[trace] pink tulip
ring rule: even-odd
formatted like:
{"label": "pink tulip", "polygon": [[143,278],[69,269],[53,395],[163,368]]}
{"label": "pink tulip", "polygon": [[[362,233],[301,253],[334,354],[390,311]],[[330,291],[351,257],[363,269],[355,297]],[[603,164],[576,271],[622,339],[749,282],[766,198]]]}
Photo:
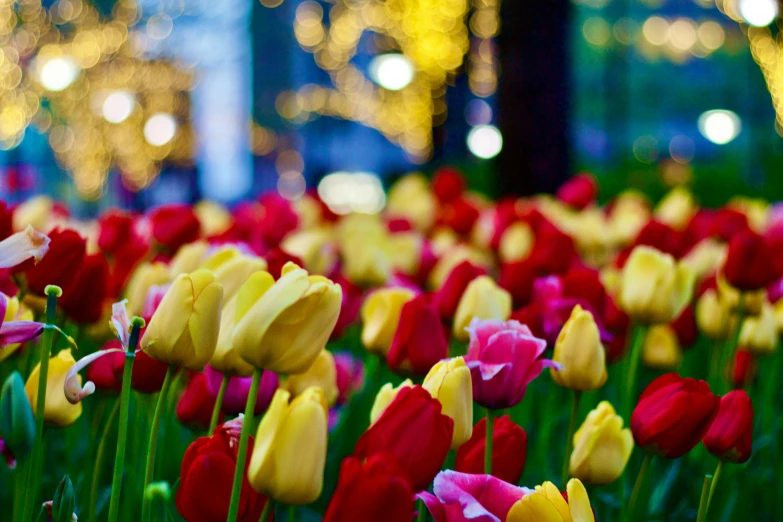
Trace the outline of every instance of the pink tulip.
{"label": "pink tulip", "polygon": [[[226,415],[236,415],[244,412],[251,385],[252,377],[230,377],[221,409]],[[264,371],[262,376],[254,412],[257,415],[266,411],[278,386],[278,376],[270,371]],[[216,397],[224,375],[208,365],[205,368],[209,390]]]}
{"label": "pink tulip", "polygon": [[532,493],[530,489],[514,486],[490,475],[475,475],[447,470],[439,473],[434,480],[434,495],[427,492],[418,493],[418,497],[423,501],[436,522],[503,522],[513,504],[527,494]]}
{"label": "pink tulip", "polygon": [[528,384],[540,374],[545,367],[560,368],[558,364],[540,357],[546,348],[546,341],[533,336],[529,328],[516,321],[481,320],[474,318],[469,327],[470,341],[467,355],[465,359],[471,371],[473,387],[473,395],[476,402],[485,407],[495,409],[511,407],[520,402],[524,396]]}

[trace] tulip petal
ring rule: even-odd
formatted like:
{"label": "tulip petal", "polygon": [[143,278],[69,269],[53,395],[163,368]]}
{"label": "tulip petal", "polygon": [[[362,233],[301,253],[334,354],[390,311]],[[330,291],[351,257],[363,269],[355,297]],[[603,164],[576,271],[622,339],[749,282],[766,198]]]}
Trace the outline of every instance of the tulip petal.
{"label": "tulip petal", "polygon": [[571,479],[567,485],[567,491],[568,495],[570,512],[573,522],[596,522],[593,513],[587,493],[582,483],[577,479]]}
{"label": "tulip petal", "polygon": [[49,250],[50,238],[46,235],[35,231],[30,224],[24,231],[15,233],[1,242],[0,243],[0,268],[12,268],[32,257],[37,264]]}
{"label": "tulip petal", "polygon": [[428,492],[424,491],[417,494],[415,498],[422,500],[433,518],[437,522],[449,522],[447,518],[444,506],[436,496]]}
{"label": "tulip petal", "polygon": [[129,300],[125,299],[112,305],[112,314],[110,323],[113,330],[121,342],[123,347],[128,348],[130,331],[131,325],[126,306]]}
{"label": "tulip petal", "polygon": [[88,381],[82,387],[78,378],[78,372],[94,361],[106,354],[117,352],[124,352],[124,350],[117,348],[112,349],[102,350],[84,357],[71,366],[66,375],[64,386],[64,393],[67,400],[72,404],[77,404],[86,397],[92,394],[95,390],[94,382]]}
{"label": "tulip petal", "polygon": [[524,497],[513,505],[506,518],[506,522],[564,522],[564,520],[559,512],[543,493],[536,492]]}
{"label": "tulip petal", "polygon": [[33,339],[42,333],[45,325],[42,323],[30,321],[10,321],[3,323],[0,327],[0,347],[26,342]]}

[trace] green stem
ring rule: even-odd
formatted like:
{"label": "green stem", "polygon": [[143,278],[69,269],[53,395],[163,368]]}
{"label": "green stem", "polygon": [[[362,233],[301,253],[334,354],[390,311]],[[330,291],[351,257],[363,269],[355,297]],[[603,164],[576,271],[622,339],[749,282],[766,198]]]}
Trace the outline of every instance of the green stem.
{"label": "green stem", "polygon": [[486,428],[485,449],[484,468],[484,472],[487,476],[492,474],[492,464],[493,442],[494,420],[494,412],[489,408],[486,409]]}
{"label": "green stem", "polygon": [[142,522],[149,522],[151,506],[146,490],[153,478],[157,445],[158,433],[164,407],[166,396],[168,393],[175,367],[171,364],[167,370],[161,390],[158,397],[152,424],[150,434],[146,458],[146,463],[145,474],[142,493]]}
{"label": "green stem", "polygon": [[14,499],[12,519],[15,522],[23,515],[26,477],[29,472],[30,463],[29,459],[22,460],[20,459],[18,463],[14,484]]}
{"label": "green stem", "polygon": [[704,479],[703,487],[701,495],[698,513],[697,518],[697,522],[705,522],[706,520],[708,510],[711,485],[713,482],[713,477],[710,475],[706,475]]}
{"label": "green stem", "polygon": [[289,505],[288,508],[287,518],[287,522],[295,522],[296,518],[296,506],[292,505]]}
{"label": "green stem", "polygon": [[647,326],[640,324],[633,324],[633,337],[630,352],[628,355],[625,392],[624,397],[625,401],[624,416],[626,420],[630,419],[636,395],[636,384],[639,365],[641,359],[643,347],[647,332]]}
{"label": "green stem", "polygon": [[229,381],[229,376],[223,375],[220,387],[213,410],[210,423],[208,434],[209,435],[213,434],[217,426],[222,406]]}
{"label": "green stem", "polygon": [[[261,515],[258,522],[267,522],[270,516],[273,512],[273,501],[271,498],[267,498],[267,500]],[[244,423],[243,426],[244,428]]]}
{"label": "green stem", "polygon": [[634,486],[628,507],[628,511],[625,520],[627,522],[632,522],[634,519],[636,504],[643,485],[646,474],[653,456],[653,453],[647,453],[637,476],[636,482]]}
{"label": "green stem", "polygon": [[575,390],[573,392],[573,397],[569,428],[567,435],[566,448],[562,472],[562,478],[561,487],[565,488],[567,482],[570,476],[570,458],[573,448],[573,436],[576,428],[580,399],[581,401],[581,391]]}
{"label": "green stem", "polygon": [[121,484],[124,470],[126,447],[127,442],[128,422],[131,392],[132,372],[136,349],[138,343],[141,325],[134,316],[134,320],[125,357],[125,361],[120,401],[121,407],[117,439],[117,448],[115,456],[109,514],[109,522],[116,522],[119,512]]}
{"label": "green stem", "polygon": [[[227,522],[236,522],[237,518],[239,505],[242,482],[245,466],[249,434],[252,426],[255,406],[262,373],[262,369],[256,368],[253,373],[253,377],[247,401],[241,434],[232,488],[232,492],[227,520]],[[266,511],[272,502],[270,497],[267,502],[267,506]]]}
{"label": "green stem", "polygon": [[417,501],[417,511],[418,513],[417,518],[417,522],[425,522],[427,517],[427,510],[423,500],[419,499]]}
{"label": "green stem", "polygon": [[[28,472],[24,513],[23,521],[29,521],[33,516],[40,485],[40,462],[43,458],[43,431],[49,363],[53,346],[54,330],[46,328],[43,333],[40,349],[40,367],[36,406],[35,410],[36,428],[34,443],[31,456],[31,466]],[[51,287],[47,286],[46,325],[54,324],[56,317],[56,309],[58,292],[61,296],[61,291],[56,287],[57,292]]]}
{"label": "green stem", "polygon": [[721,475],[723,465],[723,461],[719,461],[715,472],[712,478],[712,482],[710,487],[707,501],[707,505],[705,511],[705,517],[706,515],[706,510],[708,510],[711,504],[712,500],[714,494],[719,480]]}
{"label": "green stem", "polygon": [[97,492],[100,480],[100,473],[108,437],[114,421],[120,409],[120,401],[117,400],[106,423],[97,449],[91,482],[88,504],[88,515],[91,522],[95,521],[97,514],[96,510],[97,500]]}

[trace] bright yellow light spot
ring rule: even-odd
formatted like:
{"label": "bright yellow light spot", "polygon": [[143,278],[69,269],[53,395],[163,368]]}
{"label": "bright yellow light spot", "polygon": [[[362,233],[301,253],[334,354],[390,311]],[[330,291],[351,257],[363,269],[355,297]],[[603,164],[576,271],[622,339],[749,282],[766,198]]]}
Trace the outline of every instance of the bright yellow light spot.
{"label": "bright yellow light spot", "polygon": [[667,20],[661,17],[656,16],[652,16],[645,21],[642,30],[644,37],[652,44],[658,46],[664,45],[667,41],[669,36],[669,24]]}

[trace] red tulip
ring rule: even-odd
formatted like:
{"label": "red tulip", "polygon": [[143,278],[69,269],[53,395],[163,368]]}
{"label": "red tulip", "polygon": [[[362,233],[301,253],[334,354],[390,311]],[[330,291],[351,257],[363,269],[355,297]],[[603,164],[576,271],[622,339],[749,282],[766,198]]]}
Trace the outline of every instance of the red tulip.
{"label": "red tulip", "polygon": [[744,390],[734,390],[721,397],[719,411],[703,439],[704,444],[710,453],[723,461],[739,463],[745,463],[750,457],[752,452],[753,424],[754,412],[750,397]]}
{"label": "red tulip", "polygon": [[480,212],[477,206],[465,197],[460,197],[441,207],[440,211],[439,222],[453,229],[457,234],[464,235],[470,234],[476,221],[478,220]]}
{"label": "red tulip", "polygon": [[146,255],[149,249],[149,245],[139,238],[137,241],[131,241],[127,243],[119,249],[114,257],[111,270],[109,289],[109,295],[114,298],[121,295],[133,271]]}
{"label": "red tulip", "polygon": [[44,296],[46,285],[57,285],[62,289],[64,297],[70,292],[76,283],[76,276],[82,265],[86,254],[86,240],[75,231],[70,229],[54,229],[49,234],[50,240],[49,251],[38,264],[34,265],[32,261],[28,261],[18,266],[25,273],[29,290],[36,295]]}
{"label": "red tulip", "polygon": [[772,253],[763,237],[750,230],[737,235],[730,241],[726,260],[723,271],[726,280],[733,286],[741,291],[756,290],[763,288],[775,281],[776,275],[771,263]]}
{"label": "red tulip", "polygon": [[128,242],[135,240],[133,231],[134,221],[133,215],[119,210],[113,209],[101,215],[98,221],[99,231],[97,242],[100,249],[105,253],[112,256],[116,256],[119,251],[125,247]]}
{"label": "red tulip", "polygon": [[654,220],[650,220],[639,233],[631,249],[636,246],[643,245],[651,246],[662,252],[667,253],[677,258],[681,257],[687,250],[688,246],[683,233],[664,223]]}
{"label": "red tulip", "polygon": [[387,363],[392,370],[410,372],[424,376],[436,362],[448,357],[448,337],[447,330],[441,322],[437,311],[428,294],[421,294],[409,301],[403,305],[398,325],[393,338],[387,357]]}
{"label": "red tulip", "polygon": [[589,303],[593,310],[600,311],[604,309],[606,297],[606,292],[600,278],[600,273],[596,270],[592,268],[580,266],[574,266],[561,278],[562,282],[562,293],[563,297],[580,299]]}
{"label": "red tulip", "polygon": [[86,255],[79,270],[75,275],[73,284],[68,293],[64,292],[58,303],[70,319],[80,324],[92,324],[101,319],[105,304],[109,294],[110,275],[108,263],[102,253]]}
{"label": "red tulip", "polygon": [[540,218],[534,229],[536,239],[529,258],[540,275],[561,274],[566,273],[578,257],[573,239],[544,218]]}
{"label": "red tulip", "polygon": [[296,229],[299,223],[299,218],[293,207],[292,203],[275,192],[266,194],[260,198],[260,202],[263,208],[263,212],[259,221],[259,231],[264,242],[269,247],[277,247],[286,235]]}
{"label": "red tulip", "polygon": [[[492,475],[508,483],[517,484],[521,477],[525,466],[527,445],[527,435],[523,428],[514,423],[508,415],[504,415],[495,419],[493,435],[492,462]],[[486,418],[482,418],[474,427],[472,437],[457,450],[455,470],[462,473],[483,474],[486,437]]]}
{"label": "red tulip", "polygon": [[593,175],[589,173],[581,173],[574,176],[558,189],[556,196],[559,200],[576,209],[583,209],[595,201],[598,193],[598,185],[597,181]]}
{"label": "red tulip", "polygon": [[[131,385],[133,389],[141,393],[156,393],[160,391],[168,368],[167,364],[152,358],[142,351],[136,354],[132,372],[132,380]],[[114,362],[113,371],[116,379],[121,381],[123,377],[125,356],[120,353],[106,355],[105,358],[111,357]]]}
{"label": "red tulip", "polygon": [[268,265],[267,270],[276,280],[280,278],[283,266],[289,262],[295,262],[299,267],[303,266],[303,261],[298,257],[288,253],[280,248],[274,248],[264,255]]}
{"label": "red tulip", "polygon": [[[180,481],[176,496],[176,507],[181,516],[189,522],[223,522],[227,519],[242,422],[238,419],[218,427],[214,435],[207,437],[200,437],[189,446],[183,458],[180,473]],[[247,479],[247,470],[252,453],[248,451],[239,502],[238,522],[258,522],[267,499],[253,490]],[[252,435],[248,446],[253,447]]]}
{"label": "red tulip", "polygon": [[210,424],[212,412],[215,406],[216,396],[210,389],[207,377],[205,373],[201,372],[193,375],[186,387],[184,392],[177,405],[176,410],[176,414],[177,418],[182,424],[198,430],[206,430]]}
{"label": "red tulip", "polygon": [[461,196],[467,188],[467,184],[461,172],[457,168],[445,166],[440,168],[435,171],[432,182],[432,187],[435,194],[439,201],[444,202],[449,202],[453,201]]}
{"label": "red tulip", "polygon": [[437,308],[440,316],[445,321],[452,321],[462,295],[470,282],[477,277],[487,273],[485,269],[473,264],[468,261],[463,261],[452,269],[442,285],[433,295],[433,302]]}
{"label": "red tulip", "polygon": [[354,457],[348,457],[342,463],[336,490],[332,497],[323,520],[327,522],[350,522],[364,520],[376,522],[410,522],[414,508],[413,490],[408,479],[399,469],[393,456],[387,453],[379,453],[371,456],[364,462]]}
{"label": "red tulip", "polygon": [[732,386],[736,389],[740,389],[752,383],[756,377],[758,366],[754,355],[749,351],[740,349],[736,351],[734,359],[733,368],[730,362],[727,373],[733,371],[731,378]]}
{"label": "red tulip", "polygon": [[0,240],[6,239],[13,234],[13,212],[8,206],[5,201],[0,201]]}
{"label": "red tulip", "polygon": [[533,286],[538,274],[535,266],[532,261],[526,259],[524,260],[508,263],[502,265],[498,284],[510,293],[512,297],[514,307],[520,307],[530,303],[533,293]]}
{"label": "red tulip", "polygon": [[675,320],[671,325],[678,339],[680,346],[684,349],[692,347],[697,341],[699,337],[698,324],[697,326],[693,305],[688,305]]}
{"label": "red tulip", "polygon": [[162,206],[152,211],[149,217],[152,229],[152,237],[171,252],[175,252],[183,245],[199,238],[200,234],[200,222],[191,206],[174,204]]}
{"label": "red tulip", "polygon": [[[115,362],[124,360],[125,356],[123,353],[113,352],[98,358],[87,366],[86,375],[87,380],[93,382],[97,390],[107,392],[120,393],[122,385],[121,380],[116,377],[114,371]],[[101,350],[118,349],[122,349],[122,343],[117,339],[113,339],[102,346]]]}
{"label": "red tulip", "polygon": [[711,392],[709,386],[706,382],[688,378],[683,378],[676,373],[668,373],[656,379],[646,388],[633,412],[630,425],[636,444],[645,450],[670,459],[677,458],[687,453],[701,441],[718,412],[721,400]]}
{"label": "red tulip", "polygon": [[744,213],[734,209],[724,207],[716,211],[712,219],[709,230],[709,235],[716,237],[724,241],[730,241],[734,236],[751,230],[749,226],[747,217]]}
{"label": "red tulip", "polygon": [[413,491],[421,491],[427,488],[444,463],[450,448],[453,429],[453,420],[441,412],[442,405],[420,386],[416,385],[402,389],[376,422],[362,435],[355,447],[354,456],[360,459],[367,459],[378,453],[388,452],[395,458],[402,471],[408,478],[413,486]]}

